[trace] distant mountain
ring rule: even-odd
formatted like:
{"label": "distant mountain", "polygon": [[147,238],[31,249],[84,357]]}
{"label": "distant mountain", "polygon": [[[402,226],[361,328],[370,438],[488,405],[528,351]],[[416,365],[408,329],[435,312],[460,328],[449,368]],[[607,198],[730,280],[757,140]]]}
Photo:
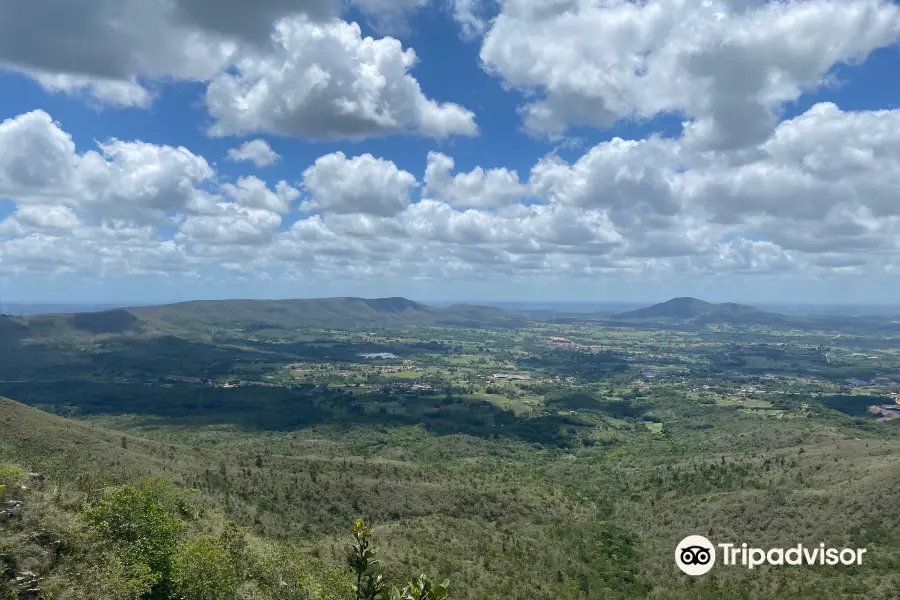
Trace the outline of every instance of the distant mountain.
{"label": "distant mountain", "polygon": [[97,335],[169,334],[174,335],[191,331],[207,331],[211,329],[255,331],[314,327],[319,328],[348,330],[426,325],[438,325],[472,327],[515,327],[524,323],[524,318],[495,307],[461,304],[444,307],[434,307],[400,297],[371,299],[347,297],[332,298],[284,300],[232,300],[194,301],[167,305],[120,308],[96,312],[68,314],[43,314],[20,317],[0,316],[0,343],[16,342],[24,338],[59,339],[74,339]]}
{"label": "distant mountain", "polygon": [[244,300],[198,301],[159,306],[127,309],[142,321],[152,324],[163,330],[171,326],[191,328],[206,326],[231,328],[240,327],[252,329],[307,327],[343,329],[413,325],[511,326],[521,322],[521,318],[494,307],[459,304],[447,307],[434,307],[400,297],[371,299],[350,297],[283,300]]}
{"label": "distant mountain", "polygon": [[654,305],[614,315],[613,319],[624,320],[677,320],[681,321],[690,320],[698,323],[735,322],[745,323],[754,322],[774,322],[784,320],[783,316],[776,313],[768,313],[751,306],[734,303],[726,303],[716,304],[689,297],[679,297]]}

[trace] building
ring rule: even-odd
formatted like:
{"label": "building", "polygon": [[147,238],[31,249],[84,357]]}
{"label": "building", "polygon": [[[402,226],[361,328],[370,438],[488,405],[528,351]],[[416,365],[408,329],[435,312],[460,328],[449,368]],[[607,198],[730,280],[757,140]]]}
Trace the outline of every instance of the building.
{"label": "building", "polygon": [[496,373],[487,377],[487,381],[491,382],[509,380],[528,380],[531,378],[526,375],[510,374],[506,374]]}
{"label": "building", "polygon": [[386,352],[379,353],[365,353],[359,354],[360,357],[370,359],[387,359],[398,358],[398,356],[392,353]]}

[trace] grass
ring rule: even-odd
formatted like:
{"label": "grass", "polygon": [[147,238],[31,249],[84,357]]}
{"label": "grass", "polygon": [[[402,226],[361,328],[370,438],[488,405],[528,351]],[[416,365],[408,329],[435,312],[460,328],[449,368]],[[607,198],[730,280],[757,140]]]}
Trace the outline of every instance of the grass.
{"label": "grass", "polygon": [[645,422],[645,426],[653,433],[657,434],[663,432],[663,424],[656,422]]}

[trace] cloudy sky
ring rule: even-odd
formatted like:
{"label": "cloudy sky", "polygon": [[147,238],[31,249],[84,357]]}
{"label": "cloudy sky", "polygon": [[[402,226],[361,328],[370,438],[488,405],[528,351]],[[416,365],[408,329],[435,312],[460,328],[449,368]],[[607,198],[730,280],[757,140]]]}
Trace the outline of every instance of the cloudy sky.
{"label": "cloudy sky", "polygon": [[509,300],[650,301],[681,295],[746,302],[898,303],[900,274],[900,5],[886,0],[258,0],[0,0],[0,284],[6,301],[147,302],[232,297],[405,296],[422,300]]}

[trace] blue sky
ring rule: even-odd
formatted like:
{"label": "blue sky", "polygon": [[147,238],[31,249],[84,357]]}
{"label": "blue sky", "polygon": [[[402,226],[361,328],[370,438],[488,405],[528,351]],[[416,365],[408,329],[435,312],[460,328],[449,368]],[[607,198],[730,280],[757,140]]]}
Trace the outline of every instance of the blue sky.
{"label": "blue sky", "polygon": [[[0,281],[6,302],[150,303],[216,297],[405,296],[422,300],[501,300],[648,301],[689,294],[716,301],[886,304],[896,297],[900,260],[900,208],[895,199],[900,179],[900,85],[896,77],[900,16],[896,3],[876,0],[688,1],[682,11],[667,10],[675,0],[607,0],[399,1],[386,13],[383,1],[266,0],[257,6],[268,35],[244,29],[240,12],[226,30],[214,13],[231,7],[186,0],[151,5],[124,0],[121,16],[126,37],[108,29],[108,3],[100,1],[74,19],[41,19],[59,0],[39,0],[32,10],[11,0],[0,0],[0,21],[18,23],[0,50]],[[278,158],[269,164],[226,158],[253,140]],[[16,38],[20,31],[40,31],[41,46]]]}

